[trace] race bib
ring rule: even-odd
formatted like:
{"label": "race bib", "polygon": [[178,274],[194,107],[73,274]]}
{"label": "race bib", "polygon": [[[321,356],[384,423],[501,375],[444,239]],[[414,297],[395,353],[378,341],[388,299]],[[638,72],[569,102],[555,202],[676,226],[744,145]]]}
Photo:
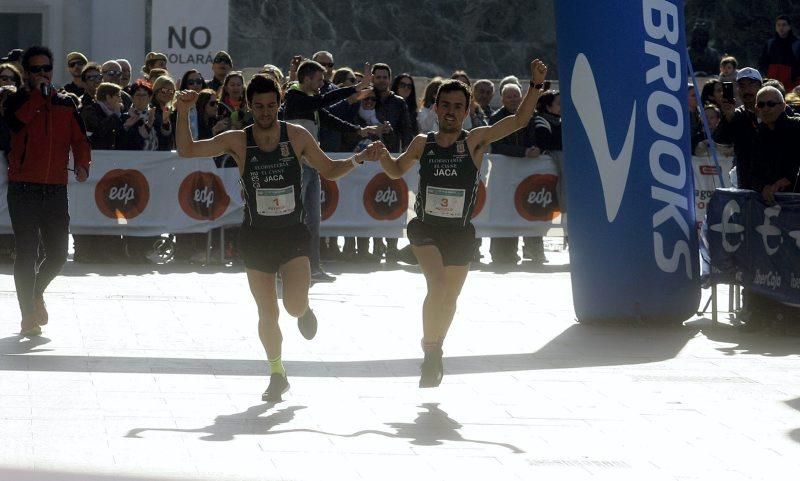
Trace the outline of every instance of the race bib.
{"label": "race bib", "polygon": [[264,216],[281,216],[291,214],[295,209],[295,202],[294,185],[289,187],[277,189],[256,189],[256,205],[258,214]]}
{"label": "race bib", "polygon": [[464,209],[465,189],[450,189],[427,186],[426,190],[425,209],[425,213],[434,216],[446,218],[461,218],[463,214]]}

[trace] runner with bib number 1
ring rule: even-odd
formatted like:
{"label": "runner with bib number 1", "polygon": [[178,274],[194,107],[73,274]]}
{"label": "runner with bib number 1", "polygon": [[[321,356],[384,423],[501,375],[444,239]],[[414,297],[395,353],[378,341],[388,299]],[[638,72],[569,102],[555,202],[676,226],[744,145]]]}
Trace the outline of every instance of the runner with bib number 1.
{"label": "runner with bib number 1", "polygon": [[199,97],[195,91],[178,92],[178,119],[176,135],[177,151],[183,157],[214,157],[227,153],[236,161],[241,175],[240,181],[245,198],[244,219],[240,234],[240,245],[250,288],[258,309],[258,332],[270,365],[270,382],[262,397],[263,401],[278,402],[290,387],[282,361],[282,334],[278,323],[279,311],[276,286],[276,274],[280,271],[283,285],[283,306],[290,315],[298,318],[299,331],[307,339],[313,339],[317,330],[317,319],[309,307],[308,296],[310,281],[309,250],[309,232],[303,221],[304,212],[301,191],[302,162],[298,159],[303,158],[325,178],[333,180],[345,175],[367,159],[376,159],[381,147],[375,144],[346,160],[335,161],[326,156],[310,133],[304,128],[277,120],[281,96],[279,87],[272,79],[262,75],[255,75],[246,88],[246,98],[254,117],[254,125],[242,130],[227,131],[207,140],[194,141],[190,134],[188,113]]}
{"label": "runner with bib number 1", "polygon": [[401,177],[419,161],[419,186],[415,206],[416,217],[407,225],[407,235],[424,274],[427,285],[427,293],[423,306],[423,333],[422,344],[424,358],[421,368],[420,387],[437,387],[443,378],[443,342],[454,317],[457,301],[467,275],[475,241],[475,231],[470,221],[476,198],[483,155],[491,144],[528,125],[538,99],[543,89],[548,67],[538,59],[531,62],[531,85],[515,115],[507,117],[492,126],[476,128],[468,132],[461,129],[464,118],[468,115],[471,99],[469,88],[459,80],[448,80],[441,85],[436,96],[435,109],[439,124],[439,132],[417,135],[403,154],[394,159],[381,144],[380,159],[381,165],[388,176],[394,179]]}

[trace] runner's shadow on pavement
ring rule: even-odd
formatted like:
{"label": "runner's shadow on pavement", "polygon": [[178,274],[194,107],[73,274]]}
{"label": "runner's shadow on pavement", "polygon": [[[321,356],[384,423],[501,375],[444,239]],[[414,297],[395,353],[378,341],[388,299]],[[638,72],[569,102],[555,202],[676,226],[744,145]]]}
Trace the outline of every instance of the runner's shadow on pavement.
{"label": "runner's shadow on pavement", "polygon": [[[699,330],[690,327],[654,328],[615,326],[590,326],[577,324],[571,326],[538,350],[524,353],[454,356],[445,356],[444,363],[446,375],[524,371],[643,364],[658,362],[673,358]],[[261,360],[106,356],[73,356],[69,355],[23,356],[0,354],[0,370],[16,370],[62,372],[83,372],[177,374],[203,374],[249,376],[263,376],[265,362]],[[420,358],[341,361],[283,361],[292,377],[344,377],[367,378],[394,377],[415,377],[419,375]]]}
{"label": "runner's shadow on pavement", "polygon": [[570,272],[570,264],[544,264],[527,261],[522,261],[518,264],[508,263],[472,263],[469,269],[500,274],[515,272],[546,273],[561,273]]}
{"label": "runner's shadow on pavement", "polygon": [[207,434],[198,438],[207,441],[230,441],[240,435],[273,435],[293,433],[309,433],[346,438],[353,438],[371,434],[399,440],[408,440],[411,444],[419,446],[440,446],[446,441],[479,444],[501,447],[515,453],[524,453],[522,449],[507,443],[464,438],[459,431],[464,426],[453,419],[439,407],[439,403],[425,403],[419,406],[422,409],[412,423],[396,422],[384,423],[395,432],[376,430],[362,430],[347,434],[336,433],[313,429],[304,428],[276,430],[278,426],[289,423],[294,420],[296,412],[306,408],[305,406],[293,406],[279,410],[265,417],[260,417],[276,404],[266,403],[252,407],[241,413],[217,416],[211,425],[193,429],[163,428],[132,428],[125,437],[130,438],[142,438],[142,433],[153,432],[167,432]]}
{"label": "runner's shadow on pavement", "polygon": [[273,434],[269,431],[278,426],[291,422],[294,418],[296,412],[306,408],[306,406],[292,406],[278,410],[264,417],[260,416],[275,406],[275,403],[264,403],[250,408],[243,412],[227,415],[221,415],[216,417],[213,424],[199,428],[191,429],[165,428],[139,428],[131,429],[125,437],[130,438],[142,438],[141,433],[150,432],[205,433],[206,435],[198,438],[207,441],[232,441],[236,435],[256,435]]}
{"label": "runner's shadow on pavement", "polygon": [[771,357],[779,357],[800,354],[800,343],[796,337],[770,335],[767,330],[753,333],[740,332],[736,327],[725,324],[714,325],[711,319],[705,318],[700,318],[686,323],[687,326],[699,328],[701,333],[713,341],[734,344],[731,346],[715,348],[719,351],[729,356],[744,355],[759,355]]}
{"label": "runner's shadow on pavement", "polygon": [[0,339],[0,354],[9,355],[23,354],[33,352],[47,352],[54,351],[51,349],[36,349],[37,347],[51,342],[50,338],[39,336],[28,337],[19,335],[12,336]]}

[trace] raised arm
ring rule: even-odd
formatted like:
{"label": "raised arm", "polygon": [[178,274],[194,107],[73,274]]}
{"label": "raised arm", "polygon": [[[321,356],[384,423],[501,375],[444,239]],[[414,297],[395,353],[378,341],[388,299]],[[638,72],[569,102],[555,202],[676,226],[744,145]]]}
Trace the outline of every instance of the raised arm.
{"label": "raised arm", "polygon": [[199,95],[196,91],[186,90],[177,93],[177,128],[175,137],[178,154],[182,157],[213,157],[228,153],[238,162],[238,157],[235,151],[235,147],[241,140],[244,132],[236,130],[227,131],[217,135],[210,139],[197,141],[192,138],[189,123],[189,112],[196,102]]}
{"label": "raised arm", "polygon": [[355,154],[350,158],[343,160],[332,160],[322,151],[317,142],[309,132],[302,127],[291,124],[287,124],[287,133],[297,154],[300,158],[304,157],[308,164],[319,172],[322,177],[330,180],[334,180],[344,176],[361,164],[369,158],[367,151]]}
{"label": "raised arm", "polygon": [[423,133],[414,137],[406,151],[401,154],[396,158],[393,158],[385,147],[380,143],[381,150],[379,159],[382,167],[385,172],[390,178],[395,179],[402,177],[420,159],[423,154],[427,136]]}
{"label": "raised arm", "polygon": [[535,59],[530,63],[531,75],[531,86],[525,95],[521,104],[514,115],[509,116],[490,126],[486,127],[480,127],[473,129],[470,133],[470,138],[476,140],[480,144],[487,144],[499,140],[528,125],[536,106],[539,97],[542,92],[542,88],[547,74],[547,67],[541,60]]}

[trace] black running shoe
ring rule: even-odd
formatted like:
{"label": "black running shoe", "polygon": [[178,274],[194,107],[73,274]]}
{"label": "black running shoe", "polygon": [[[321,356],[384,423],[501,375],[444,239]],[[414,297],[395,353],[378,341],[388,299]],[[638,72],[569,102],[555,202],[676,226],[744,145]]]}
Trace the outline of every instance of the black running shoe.
{"label": "black running shoe", "polygon": [[314,338],[317,331],[317,325],[318,325],[316,316],[309,307],[306,312],[298,318],[298,327],[300,332],[305,339],[310,340]]}
{"label": "black running shoe", "polygon": [[423,362],[421,365],[421,375],[419,383],[419,388],[425,388],[438,387],[442,381],[443,375],[442,349],[437,349],[439,350],[426,352]]}
{"label": "black running shoe", "polygon": [[282,394],[286,393],[289,390],[290,386],[286,377],[278,373],[272,373],[270,377],[270,382],[266,390],[262,395],[262,401],[277,403],[282,401]]}

